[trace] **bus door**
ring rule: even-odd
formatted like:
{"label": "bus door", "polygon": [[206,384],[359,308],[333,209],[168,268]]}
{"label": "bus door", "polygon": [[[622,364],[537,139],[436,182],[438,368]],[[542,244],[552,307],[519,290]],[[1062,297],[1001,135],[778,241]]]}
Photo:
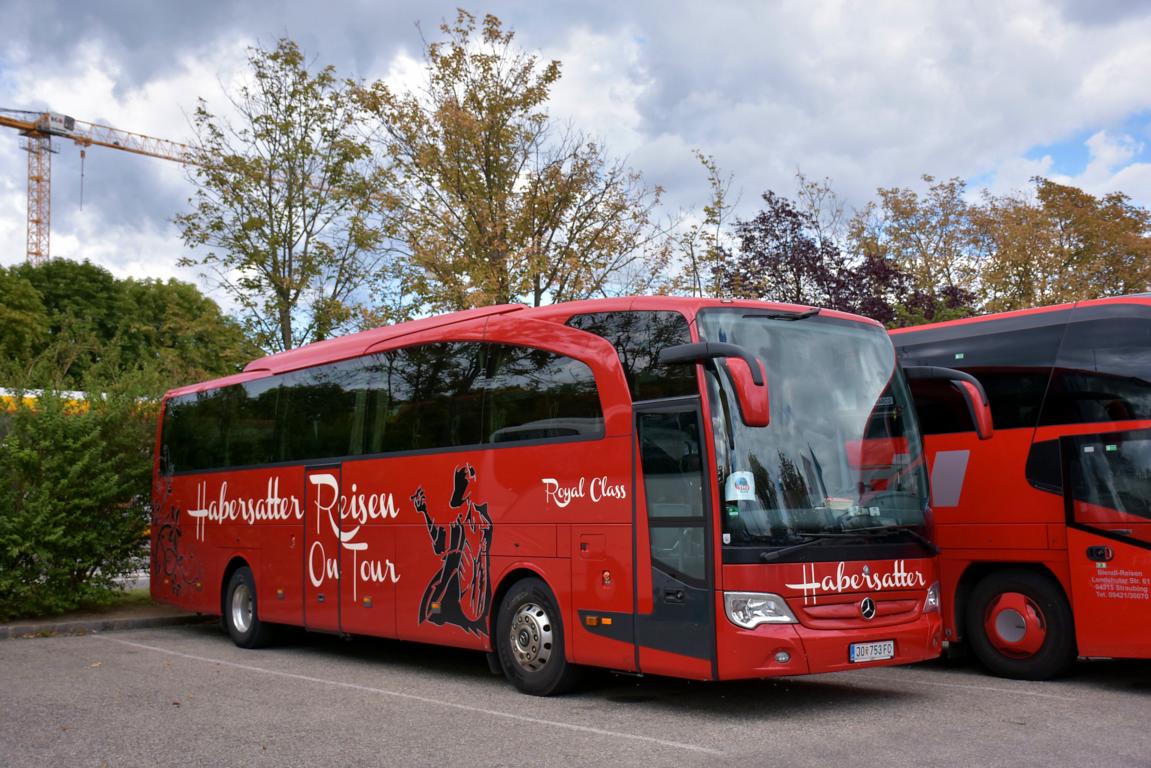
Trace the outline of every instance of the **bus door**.
{"label": "bus door", "polygon": [[340,615],[341,545],[342,524],[339,506],[340,498],[341,467],[337,464],[306,468],[304,482],[305,518],[304,551],[304,624],[309,629],[338,632],[341,628]]}
{"label": "bus door", "polygon": [[1068,553],[1072,586],[1072,595],[1079,654],[1087,656],[1151,657],[1151,429],[1072,436],[1061,438]]}
{"label": "bus door", "polygon": [[[637,584],[650,583],[652,612],[636,614],[635,631],[642,671],[705,678],[715,676],[715,622],[712,530],[707,483],[709,461],[704,449],[703,430],[699,397],[689,397],[635,406],[636,438],[645,509],[640,510],[638,525],[644,525],[650,546],[650,559],[641,555],[637,563]],[[640,578],[638,564],[650,561],[650,578]]]}

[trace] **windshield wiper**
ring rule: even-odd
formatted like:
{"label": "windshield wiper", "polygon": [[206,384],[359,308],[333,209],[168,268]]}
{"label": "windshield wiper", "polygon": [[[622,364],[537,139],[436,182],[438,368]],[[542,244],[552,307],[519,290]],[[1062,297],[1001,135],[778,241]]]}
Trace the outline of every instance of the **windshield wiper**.
{"label": "windshield wiper", "polygon": [[881,535],[885,533],[900,533],[905,534],[924,546],[932,555],[939,554],[940,550],[934,543],[913,528],[908,526],[877,526],[851,529],[853,533],[862,533],[870,536]]}
{"label": "windshield wiper", "polygon": [[783,311],[762,312],[748,313],[743,315],[744,318],[759,318],[775,320],[793,321],[805,319],[820,314],[821,308],[813,308],[808,310],[799,312]]}
{"label": "windshield wiper", "polygon": [[858,538],[853,533],[849,534],[837,533],[815,533],[805,534],[808,538],[800,543],[761,553],[759,558],[765,562],[775,561],[788,554],[814,545],[821,544],[838,539]]}

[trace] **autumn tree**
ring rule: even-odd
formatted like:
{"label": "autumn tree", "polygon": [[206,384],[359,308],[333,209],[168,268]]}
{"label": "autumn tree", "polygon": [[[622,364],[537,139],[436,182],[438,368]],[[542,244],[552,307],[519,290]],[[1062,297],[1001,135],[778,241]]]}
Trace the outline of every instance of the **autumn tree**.
{"label": "autumn tree", "polygon": [[881,188],[877,190],[878,200],[861,209],[863,215],[874,220],[869,232],[879,246],[912,277],[914,289],[926,294],[957,287],[971,288],[977,275],[978,267],[974,260],[968,205],[964,198],[965,183],[957,178],[941,181],[924,174],[923,181],[929,186],[923,195],[909,188]]}
{"label": "autumn tree", "polygon": [[1097,197],[1077,188],[1036,177],[1033,196],[1020,193],[1001,196],[986,195],[973,218],[986,258],[983,281],[987,294],[986,309],[997,311],[1145,291],[1151,286],[1151,212],[1137,206],[1122,192]]}
{"label": "autumn tree", "polygon": [[561,73],[559,61],[544,62],[515,46],[514,34],[489,14],[478,25],[475,16],[460,10],[453,24],[441,24],[443,39],[425,45],[425,80],[416,91],[400,92],[380,81],[360,91],[360,102],[380,123],[379,149],[394,177],[396,238],[405,246],[411,269],[403,276],[428,310],[454,309],[513,301],[534,305],[611,293],[639,273],[651,280],[652,269],[637,269],[654,245],[652,215],[661,192],[644,185],[640,175],[608,155],[603,145],[553,121],[546,110],[550,94]]}
{"label": "autumn tree", "polygon": [[279,351],[328,336],[351,323],[362,297],[364,286],[379,270],[386,232],[370,220],[380,194],[378,178],[369,170],[371,151],[359,131],[363,115],[351,94],[352,86],[338,78],[332,66],[314,69],[294,42],[282,38],[272,50],[252,48],[249,55],[250,75],[227,96],[234,117],[217,116],[202,98],[192,118],[197,137],[198,162],[189,174],[197,187],[189,212],[176,217],[186,244],[196,250],[180,263],[203,267],[238,305],[244,325],[263,347]]}

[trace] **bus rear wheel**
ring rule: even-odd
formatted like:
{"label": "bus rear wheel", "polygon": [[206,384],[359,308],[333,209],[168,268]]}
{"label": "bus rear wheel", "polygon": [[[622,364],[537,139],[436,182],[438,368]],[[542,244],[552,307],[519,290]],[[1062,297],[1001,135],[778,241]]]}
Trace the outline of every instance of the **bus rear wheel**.
{"label": "bus rear wheel", "polygon": [[223,605],[223,616],[224,624],[232,640],[237,646],[248,649],[258,648],[268,645],[272,637],[272,627],[258,618],[257,601],[254,577],[250,568],[244,566],[237,569],[231,576],[226,587]]}
{"label": "bus rear wheel", "polygon": [[1048,577],[1030,571],[1016,570],[991,574],[977,584],[971,595],[966,614],[966,629],[970,644],[976,656],[987,669],[998,676],[1027,680],[1046,680],[1066,673],[1076,658],[1073,617],[1063,590]]}
{"label": "bus rear wheel", "polygon": [[528,578],[515,583],[502,600],[497,619],[496,646],[501,665],[508,680],[521,692],[539,696],[550,696],[570,690],[577,678],[577,669],[566,661],[562,620],[555,600],[545,583],[537,578]]}

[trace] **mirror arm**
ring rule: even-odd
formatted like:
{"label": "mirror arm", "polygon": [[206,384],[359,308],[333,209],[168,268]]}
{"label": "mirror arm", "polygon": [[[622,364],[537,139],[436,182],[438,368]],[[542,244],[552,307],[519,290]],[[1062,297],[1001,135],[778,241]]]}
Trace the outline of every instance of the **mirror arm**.
{"label": "mirror arm", "polygon": [[758,362],[754,356],[744,349],[736,345],[719,342],[699,342],[677,345],[665,348],[659,352],[658,362],[663,365],[676,364],[689,364],[698,363],[708,359],[734,357],[742,359],[749,367],[753,383],[757,386],[764,386],[764,379]]}
{"label": "mirror arm", "polygon": [[922,380],[934,380],[954,382],[961,381],[973,385],[979,394],[983,405],[989,405],[989,400],[984,388],[977,378],[965,372],[950,368],[934,366],[908,366],[903,368],[904,374],[909,381]]}

